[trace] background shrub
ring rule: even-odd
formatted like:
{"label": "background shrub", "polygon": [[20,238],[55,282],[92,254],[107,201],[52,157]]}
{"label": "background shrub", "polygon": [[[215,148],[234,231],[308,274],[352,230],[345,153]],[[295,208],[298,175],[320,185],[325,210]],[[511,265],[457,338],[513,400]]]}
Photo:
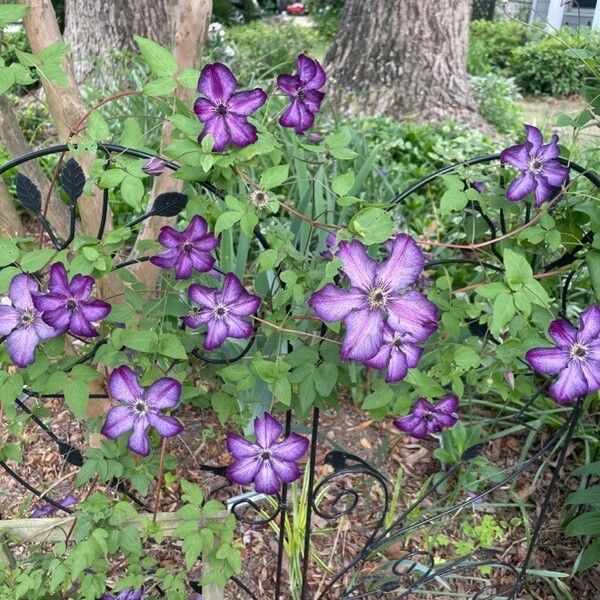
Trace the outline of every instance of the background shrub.
{"label": "background shrub", "polygon": [[472,89],[481,115],[501,133],[512,134],[517,137],[522,133],[522,112],[516,101],[522,97],[513,77],[508,78],[496,73],[490,73],[480,76],[471,76]]}
{"label": "background shrub", "polygon": [[504,20],[498,21],[475,20],[470,23],[470,40],[468,60],[469,72],[474,75],[482,75],[492,72],[500,72],[510,67],[510,62],[513,50],[524,45],[527,37],[527,27],[522,23]]}
{"label": "background shrub", "polygon": [[304,3],[314,22],[316,27],[322,36],[327,39],[332,39],[336,33],[341,19],[341,15],[344,5],[344,0],[306,0]]}

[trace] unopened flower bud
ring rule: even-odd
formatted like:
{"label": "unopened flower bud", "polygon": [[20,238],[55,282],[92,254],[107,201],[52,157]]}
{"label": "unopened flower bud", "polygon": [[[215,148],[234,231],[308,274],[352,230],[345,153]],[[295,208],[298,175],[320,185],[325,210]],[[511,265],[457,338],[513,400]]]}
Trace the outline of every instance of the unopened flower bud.
{"label": "unopened flower bud", "polygon": [[166,164],[164,160],[156,157],[152,157],[142,166],[142,170],[145,174],[155,176],[159,176],[164,172]]}

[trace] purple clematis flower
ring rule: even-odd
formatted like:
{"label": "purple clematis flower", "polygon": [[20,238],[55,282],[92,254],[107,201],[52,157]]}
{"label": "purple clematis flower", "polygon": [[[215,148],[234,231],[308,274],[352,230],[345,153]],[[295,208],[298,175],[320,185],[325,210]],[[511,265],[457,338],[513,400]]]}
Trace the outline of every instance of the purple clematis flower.
{"label": "purple clematis flower", "polygon": [[64,263],[55,263],[51,266],[48,286],[49,292],[45,294],[33,294],[33,304],[37,310],[43,311],[42,317],[43,321],[55,329],[58,334],[69,332],[74,335],[85,337],[93,337],[98,335],[98,330],[91,324],[105,318],[111,312],[111,305],[101,300],[89,298],[92,292],[95,281],[93,277],[76,274],[69,283]]}
{"label": "purple clematis flower", "polygon": [[256,418],[254,422],[256,437],[256,442],[252,443],[232,432],[227,433],[227,448],[235,460],[227,469],[226,475],[229,480],[237,484],[244,485],[254,482],[256,491],[267,494],[275,494],[279,491],[281,483],[290,483],[298,479],[301,474],[297,461],[306,453],[309,443],[308,439],[296,433],[292,433],[281,442],[277,442],[284,429],[274,417],[265,411],[263,419]]}
{"label": "purple clematis flower", "polygon": [[134,452],[142,456],[147,456],[150,451],[150,445],[148,433],[150,426],[154,427],[161,437],[172,437],[179,434],[183,430],[183,426],[176,418],[162,414],[161,410],[174,408],[179,402],[181,391],[181,383],[175,379],[167,377],[159,379],[146,389],[142,388],[134,371],[125,365],[114,370],[109,379],[108,386],[111,398],[121,401],[122,405],[113,408],[108,412],[101,433],[107,437],[114,440],[127,431],[132,431],[128,441],[128,447]]}
{"label": "purple clematis flower", "polygon": [[164,172],[166,164],[164,160],[157,157],[152,157],[142,166],[142,170],[145,174],[155,176],[159,176]]}
{"label": "purple clematis flower", "polygon": [[434,404],[432,404],[424,398],[417,399],[410,413],[404,417],[394,420],[393,425],[400,430],[418,439],[425,439],[428,434],[441,432],[445,429],[452,427],[458,421],[458,410],[459,402],[457,396],[453,395],[449,395],[442,398]]}
{"label": "purple clematis flower", "polygon": [[126,589],[120,592],[116,595],[108,593],[103,595],[100,600],[142,600],[143,594],[143,589],[135,590],[131,589]]}
{"label": "purple clematis flower", "polygon": [[0,304],[0,335],[6,336],[7,351],[11,359],[16,366],[23,368],[34,362],[35,350],[39,342],[59,335],[59,333],[43,321],[42,314],[34,307],[32,295],[39,291],[39,284],[32,276],[25,274],[17,274],[11,281],[6,301],[11,304]]}
{"label": "purple clematis flower", "polygon": [[290,97],[291,101],[283,113],[279,121],[283,127],[294,128],[296,133],[300,135],[314,125],[315,115],[319,112],[322,101],[326,95],[319,90],[326,84],[326,74],[319,62],[301,53],[297,59],[297,75],[280,74],[277,79],[277,85],[280,90]]}
{"label": "purple clematis flower", "polygon": [[416,340],[409,334],[395,331],[386,324],[383,331],[383,343],[378,353],[372,358],[364,362],[364,364],[373,368],[380,369],[387,368],[387,374],[385,380],[388,384],[400,381],[406,376],[408,369],[416,367],[424,350],[416,344]]}
{"label": "purple clematis flower", "polygon": [[241,148],[257,142],[257,129],[247,121],[247,117],[251,115],[265,103],[267,98],[265,91],[259,88],[245,91],[235,92],[238,83],[235,77],[228,67],[220,63],[215,63],[204,66],[199,79],[198,91],[205,96],[197,99],[194,105],[194,111],[199,120],[205,125],[198,139],[201,142],[208,134],[212,135],[214,141],[212,150],[216,152],[222,151],[229,143]]}
{"label": "purple clematis flower", "polygon": [[[59,510],[56,506],[46,503],[45,505],[38,508],[31,512],[31,516],[34,518],[46,517],[53,514]],[[57,502],[62,506],[68,508],[78,503],[78,499],[72,495],[68,495]]]}
{"label": "purple clematis flower", "polygon": [[190,277],[193,270],[204,272],[211,271],[216,259],[210,253],[219,245],[219,239],[208,231],[208,226],[206,220],[196,214],[191,220],[188,226],[181,232],[169,226],[162,226],[157,240],[168,250],[150,258],[150,262],[156,266],[166,269],[175,268],[176,279],[186,279]]}
{"label": "purple clematis flower", "polygon": [[555,347],[530,349],[526,354],[526,359],[537,372],[547,374],[558,374],[558,378],[549,388],[550,395],[558,402],[563,404],[572,402],[578,398],[600,390],[600,308],[596,305],[592,305],[580,314],[580,326],[579,331],[562,318],[554,320],[549,326],[549,334],[555,343]]}
{"label": "purple clematis flower", "polygon": [[543,144],[543,136],[539,129],[530,125],[524,125],[527,137],[526,143],[512,146],[502,151],[500,160],[521,170],[521,175],[510,184],[506,193],[507,199],[512,202],[520,201],[534,191],[535,198],[535,206],[539,207],[556,196],[561,186],[567,181],[569,170],[557,160],[560,154],[560,150],[557,143],[559,138],[555,133],[548,144]]}
{"label": "purple clematis flower", "polygon": [[197,284],[192,284],[188,290],[188,294],[194,305],[190,314],[182,319],[185,325],[191,328],[197,328],[207,323],[208,332],[203,344],[205,350],[210,351],[220,347],[226,338],[247,338],[252,335],[253,327],[246,317],[255,314],[260,304],[261,300],[258,296],[248,293],[234,273],[229,273],[225,276],[222,291]]}
{"label": "purple clematis flower", "polygon": [[341,259],[343,271],[350,281],[350,288],[346,290],[330,283],[311,295],[308,303],[324,322],[343,321],[346,329],[340,355],[343,360],[353,360],[364,362],[374,358],[380,351],[384,342],[385,321],[396,332],[409,333],[415,341],[426,340],[437,328],[438,312],[436,306],[418,291],[405,289],[416,282],[424,266],[424,257],[414,240],[405,233],[395,237],[390,246],[388,259],[378,262],[368,256],[365,246],[358,241],[340,242],[336,257]]}

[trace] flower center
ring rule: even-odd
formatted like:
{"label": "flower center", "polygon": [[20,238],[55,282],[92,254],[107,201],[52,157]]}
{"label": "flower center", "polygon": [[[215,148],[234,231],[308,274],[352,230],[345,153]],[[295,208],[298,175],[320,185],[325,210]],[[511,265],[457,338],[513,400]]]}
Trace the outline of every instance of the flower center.
{"label": "flower center", "polygon": [[532,159],[529,164],[529,170],[533,173],[539,173],[542,169],[542,162],[537,159]]}
{"label": "flower center", "polygon": [[66,307],[71,310],[75,309],[77,306],[77,302],[75,299],[71,298],[69,299],[68,299],[66,303]]}
{"label": "flower center", "polygon": [[577,360],[583,360],[587,355],[587,348],[584,346],[579,344],[575,344],[571,349],[570,353],[571,357]]}
{"label": "flower center", "polygon": [[398,335],[397,335],[393,338],[392,342],[392,346],[396,349],[399,350],[402,346],[402,340],[400,336]]}
{"label": "flower center", "polygon": [[220,116],[224,116],[228,114],[228,108],[226,104],[221,103],[217,105],[215,109],[215,113]]}
{"label": "flower center", "polygon": [[267,450],[263,450],[265,451],[261,452],[260,456],[262,460],[269,460],[271,457],[271,453]]}
{"label": "flower center", "polygon": [[182,247],[183,251],[190,254],[193,249],[193,247],[191,243],[189,242],[185,242]]}
{"label": "flower center", "polygon": [[32,310],[28,310],[23,313],[21,317],[21,323],[26,326],[32,325],[35,319],[35,315]]}
{"label": "flower center", "polygon": [[141,399],[137,401],[135,405],[135,409],[139,412],[143,414],[147,412],[147,406],[145,402]]}
{"label": "flower center", "polygon": [[228,311],[227,307],[223,305],[216,305],[214,309],[214,314],[218,317],[222,317],[226,315]]}
{"label": "flower center", "polygon": [[371,310],[372,309],[384,307],[387,304],[388,298],[387,292],[381,288],[375,287],[370,290],[368,294],[368,298]]}
{"label": "flower center", "polygon": [[423,418],[424,420],[429,422],[433,420],[434,420],[435,417],[434,417],[433,413],[428,411],[423,414]]}
{"label": "flower center", "polygon": [[299,89],[296,96],[298,100],[303,100],[306,96],[306,94],[305,90],[301,89]]}

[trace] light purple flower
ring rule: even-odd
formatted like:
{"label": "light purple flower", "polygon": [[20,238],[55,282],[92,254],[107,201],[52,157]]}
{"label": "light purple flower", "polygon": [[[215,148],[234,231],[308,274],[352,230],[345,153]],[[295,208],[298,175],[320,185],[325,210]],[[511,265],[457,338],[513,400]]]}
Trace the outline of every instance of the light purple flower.
{"label": "light purple flower", "polygon": [[443,397],[434,404],[432,404],[424,398],[417,399],[410,413],[406,416],[393,421],[393,426],[417,439],[425,439],[429,433],[438,433],[453,426],[458,421],[458,412],[459,402],[457,396],[453,395],[448,395]]}
{"label": "light purple flower", "polygon": [[185,229],[181,232],[169,226],[162,226],[157,239],[167,251],[150,258],[150,262],[156,266],[166,269],[175,268],[176,279],[188,279],[194,270],[201,272],[211,271],[216,259],[210,253],[219,245],[219,239],[208,231],[208,226],[206,220],[196,214]]}
{"label": "light purple flower", "polygon": [[319,90],[326,84],[326,74],[319,62],[301,53],[297,59],[297,71],[296,75],[280,74],[277,79],[277,85],[281,91],[290,97],[291,101],[280,118],[279,122],[284,127],[294,128],[296,133],[301,135],[314,124],[315,116],[319,111],[322,101],[326,95]]}
{"label": "light purple flower", "polygon": [[39,291],[39,284],[32,276],[25,274],[18,274],[11,279],[7,300],[11,304],[0,304],[0,335],[6,336],[7,353],[16,366],[23,368],[34,362],[35,349],[40,341],[57,336],[59,333],[43,321],[42,314],[34,307],[32,295]]}
{"label": "light purple flower", "polygon": [[98,332],[91,322],[99,322],[111,312],[111,305],[101,300],[90,298],[95,282],[94,277],[77,274],[69,282],[64,264],[60,263],[55,263],[51,266],[48,286],[49,292],[45,294],[32,294],[33,302],[36,309],[43,312],[42,317],[43,321],[55,329],[59,335],[68,331],[74,335],[85,337],[92,337],[97,336]]}
{"label": "light purple flower", "polygon": [[378,353],[363,364],[376,369],[387,369],[385,381],[391,383],[401,381],[406,376],[408,369],[416,367],[424,350],[416,344],[416,340],[409,333],[397,332],[385,324],[383,332],[383,343]]}
{"label": "light purple flower", "polygon": [[208,331],[203,346],[205,350],[210,351],[220,347],[226,338],[247,338],[252,335],[253,327],[247,317],[256,313],[261,301],[258,296],[248,293],[234,273],[228,273],[225,277],[221,291],[197,284],[192,284],[188,290],[188,294],[194,305],[190,314],[182,319],[185,325],[191,328],[197,328],[206,323]]}
{"label": "light purple flower", "polygon": [[[34,518],[38,518],[50,516],[59,510],[57,507],[51,504],[45,503],[44,505],[32,511],[31,516]],[[69,508],[74,505],[78,503],[78,499],[72,495],[68,495],[57,502],[63,507]]]}
{"label": "light purple flower", "polygon": [[521,175],[510,184],[506,193],[507,199],[512,202],[520,201],[528,195],[533,192],[535,196],[535,206],[539,207],[556,196],[561,186],[567,181],[569,170],[557,160],[560,154],[560,150],[557,143],[559,138],[555,133],[548,144],[543,144],[543,136],[539,129],[530,125],[524,125],[528,137],[525,143],[512,146],[502,151],[501,156],[501,161],[516,167],[521,171]]}
{"label": "light purple flower", "polygon": [[116,595],[108,593],[103,595],[100,600],[142,600],[143,594],[143,589],[136,590],[130,589],[125,589]]}
{"label": "light purple flower", "polygon": [[378,262],[368,256],[365,246],[358,241],[340,242],[336,257],[342,260],[342,270],[350,281],[350,289],[343,289],[331,283],[311,295],[308,303],[324,322],[343,321],[346,331],[340,354],[343,360],[369,361],[382,349],[385,324],[395,331],[410,334],[415,341],[426,340],[437,328],[438,312],[436,306],[418,291],[405,289],[416,282],[424,266],[424,257],[414,240],[404,233],[395,237],[391,245],[388,259]]}
{"label": "light purple flower", "polygon": [[563,318],[555,319],[549,326],[549,334],[555,343],[555,347],[530,349],[526,354],[526,359],[537,372],[545,374],[558,374],[558,378],[549,388],[550,395],[558,402],[563,404],[572,402],[578,398],[600,390],[600,308],[594,304],[581,313],[579,331]]}
{"label": "light purple flower", "polygon": [[204,127],[198,139],[202,141],[208,134],[212,135],[214,141],[212,150],[216,152],[221,151],[230,143],[241,148],[257,142],[257,129],[247,121],[247,117],[251,115],[266,102],[267,94],[260,88],[245,91],[235,92],[238,83],[235,77],[228,67],[220,63],[205,65],[201,73],[198,84],[198,91],[205,96],[197,99],[194,105],[194,111],[199,120],[204,123]]}
{"label": "light purple flower", "polygon": [[142,456],[147,456],[150,451],[150,445],[148,433],[150,426],[154,427],[161,437],[172,437],[179,434],[183,430],[183,426],[176,418],[162,414],[161,410],[174,408],[179,402],[181,391],[181,383],[175,379],[167,377],[159,379],[146,389],[142,388],[134,371],[125,365],[114,370],[109,379],[108,385],[110,396],[123,404],[108,411],[101,433],[112,440],[116,439],[125,432],[132,431],[128,441],[128,447],[134,452]]}
{"label": "light purple flower", "polygon": [[334,258],[337,252],[337,248],[338,244],[337,235],[331,231],[326,237],[325,242],[326,246],[326,250],[322,251],[319,256],[330,260]]}
{"label": "light purple flower", "polygon": [[166,164],[164,160],[157,157],[152,157],[142,166],[142,170],[145,174],[155,176],[159,176],[164,172]]}
{"label": "light purple flower", "polygon": [[266,411],[262,419],[256,417],[254,424],[256,442],[252,443],[232,432],[227,433],[227,447],[235,461],[227,467],[226,475],[229,480],[237,484],[244,485],[254,482],[256,492],[268,494],[274,494],[279,491],[281,483],[290,483],[298,479],[301,474],[297,461],[306,453],[309,443],[308,439],[293,432],[281,442],[277,442],[283,431],[282,426]]}

